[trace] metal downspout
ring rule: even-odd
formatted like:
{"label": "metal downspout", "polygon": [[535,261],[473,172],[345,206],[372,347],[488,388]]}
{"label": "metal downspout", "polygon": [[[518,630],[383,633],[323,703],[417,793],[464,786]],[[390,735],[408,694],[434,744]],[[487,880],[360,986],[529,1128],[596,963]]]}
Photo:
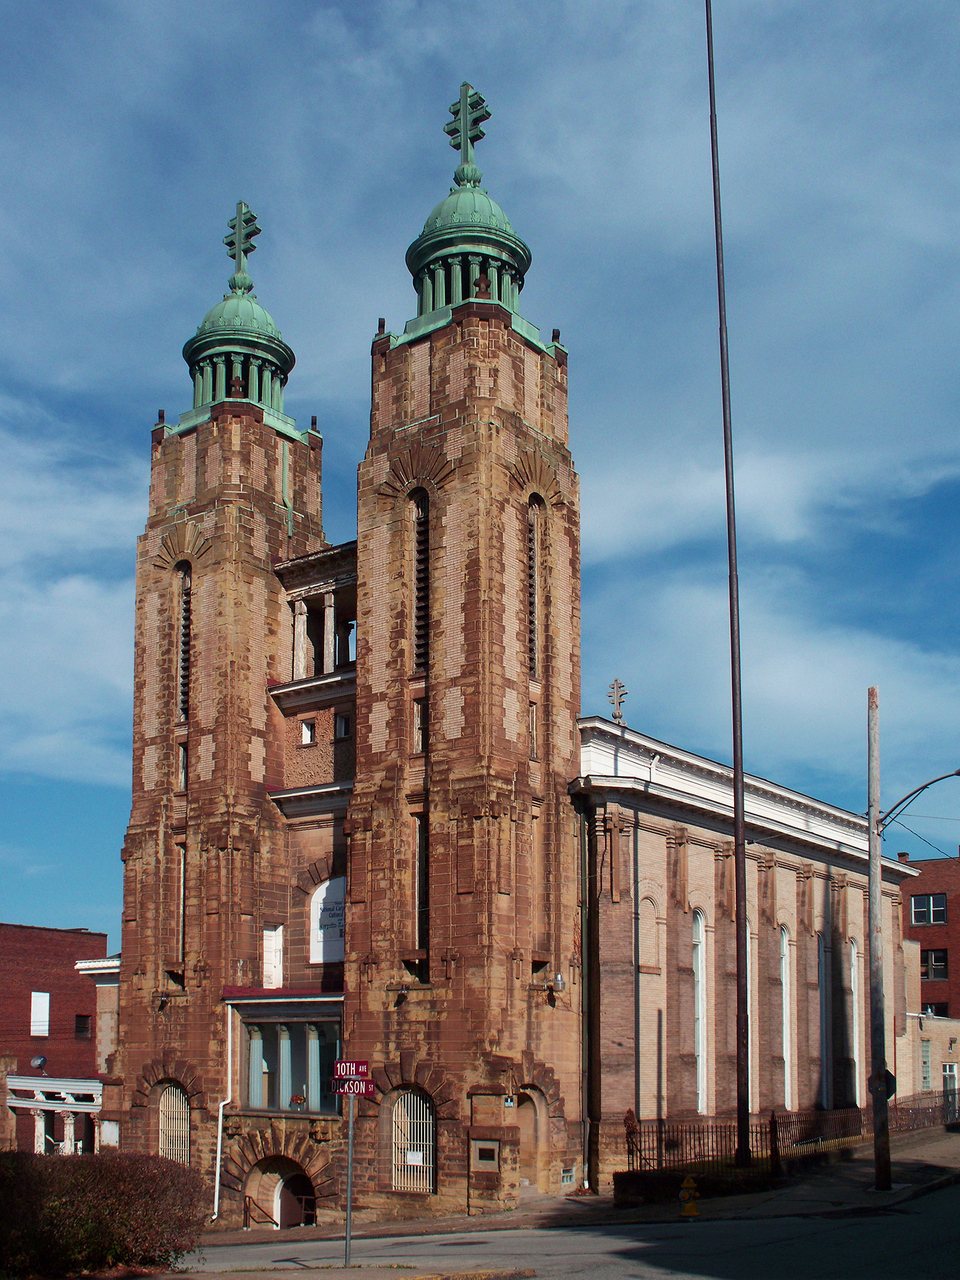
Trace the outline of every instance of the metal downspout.
{"label": "metal downspout", "polygon": [[217,1148],[216,1152],[214,1198],[211,1222],[216,1221],[219,1215],[219,1205],[221,1182],[221,1173],[224,1109],[232,1100],[233,1038],[232,1034],[234,1011],[231,1005],[226,1005],[227,1025],[227,1096],[219,1103],[218,1111]]}
{"label": "metal downspout", "polygon": [[581,1163],[584,1189],[590,1189],[589,1174],[589,1156],[590,1124],[588,1110],[589,1069],[588,1048],[589,1016],[589,951],[587,943],[587,836],[586,817],[582,807],[578,806],[579,817],[580,859],[581,991],[581,1137],[582,1144]]}

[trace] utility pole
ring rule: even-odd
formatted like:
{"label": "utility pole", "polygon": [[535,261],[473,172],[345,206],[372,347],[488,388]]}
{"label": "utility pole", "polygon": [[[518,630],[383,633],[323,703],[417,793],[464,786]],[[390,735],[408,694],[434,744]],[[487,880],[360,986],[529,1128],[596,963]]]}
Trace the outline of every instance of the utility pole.
{"label": "utility pole", "polygon": [[870,1087],[873,1097],[873,1120],[876,1190],[890,1190],[892,1185],[889,1131],[887,1067],[885,1053],[882,929],[880,775],[878,689],[871,686],[868,691],[868,826],[869,848],[869,900],[868,907],[871,1031],[871,1068]]}
{"label": "utility pole", "polygon": [[747,907],[741,687],[741,657],[732,429],[725,296],[718,141],[711,0],[705,0],[711,145],[718,297],[727,535],[732,722],[734,859],[735,871],[736,1019],[737,1166],[750,1165],[749,996],[747,985]]}

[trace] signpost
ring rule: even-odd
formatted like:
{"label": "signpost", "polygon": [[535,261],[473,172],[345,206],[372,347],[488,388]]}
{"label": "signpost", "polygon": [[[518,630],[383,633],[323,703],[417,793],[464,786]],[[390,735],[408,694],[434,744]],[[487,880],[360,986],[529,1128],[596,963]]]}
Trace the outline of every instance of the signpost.
{"label": "signpost", "polygon": [[345,1238],[344,1265],[350,1267],[351,1253],[353,1161],[355,1103],[355,1096],[372,1096],[375,1090],[374,1082],[369,1078],[369,1065],[368,1061],[339,1060],[334,1063],[333,1082],[333,1092],[349,1095],[348,1151]]}

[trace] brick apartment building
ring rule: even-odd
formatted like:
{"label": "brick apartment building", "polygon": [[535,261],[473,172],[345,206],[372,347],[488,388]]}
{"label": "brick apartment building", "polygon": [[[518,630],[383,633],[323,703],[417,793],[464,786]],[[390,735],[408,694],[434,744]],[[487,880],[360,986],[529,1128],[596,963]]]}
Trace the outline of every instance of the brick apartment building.
{"label": "brick apartment building", "polygon": [[[433,211],[407,253],[418,310],[399,335],[380,328],[373,340],[370,444],[358,472],[358,540],[332,547],[322,533],[320,435],[284,414],[283,393],[295,356],[254,294],[246,265],[259,227],[242,204],[226,242],[236,265],[227,293],[183,348],[193,387],[193,407],[153,429],[150,510],[137,564],[133,809],[125,847],[118,1081],[104,1088],[104,1120],[121,1125],[121,1145],[191,1161],[210,1175],[216,1220],[291,1223],[342,1204],[344,1121],[330,1078],[337,1057],[370,1062],[374,1094],[358,1100],[356,1204],[383,1213],[476,1212],[515,1205],[523,1189],[553,1193],[607,1177],[627,1105],[644,1114],[701,1112],[729,1107],[731,921],[728,784],[720,767],[597,720],[579,725],[579,496],[567,439],[567,351],[518,312],[530,251],[481,184],[471,149],[488,114],[482,99],[465,85],[447,129],[461,154],[452,191]],[[757,1106],[851,1099],[863,1093],[863,820],[760,782],[752,851]],[[898,885],[914,873],[896,864],[885,873],[891,928]],[[903,975],[897,947],[888,958],[891,994]],[[651,783],[670,751],[669,786]]]}
{"label": "brick apartment building", "polygon": [[909,897],[904,903],[904,934],[920,946],[921,1010],[927,1017],[960,1018],[960,861],[954,858],[910,860],[905,853],[900,855],[918,875],[910,884]]}
{"label": "brick apartment building", "polygon": [[[42,1081],[46,1076],[55,1079],[88,1080],[96,1078],[99,1067],[97,1055],[97,988],[86,974],[77,970],[77,963],[106,957],[107,935],[82,929],[60,929],[0,923],[0,1055],[8,1060],[8,1075]],[[37,1145],[37,1119],[25,1105],[16,1107],[16,1147],[32,1151]],[[43,1109],[42,1121],[46,1149],[63,1141],[65,1105]],[[82,1118],[76,1139],[81,1142],[90,1122]],[[31,1064],[42,1057],[43,1065]],[[92,1130],[86,1138],[92,1145]]]}

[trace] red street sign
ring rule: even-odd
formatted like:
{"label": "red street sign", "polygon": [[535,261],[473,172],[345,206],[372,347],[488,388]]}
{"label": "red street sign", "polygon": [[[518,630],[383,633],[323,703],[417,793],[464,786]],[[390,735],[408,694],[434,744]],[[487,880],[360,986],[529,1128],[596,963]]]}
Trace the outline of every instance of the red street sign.
{"label": "red street sign", "polygon": [[342,1078],[332,1080],[333,1092],[337,1094],[364,1096],[372,1096],[375,1091],[375,1084],[371,1079]]}
{"label": "red street sign", "polygon": [[364,1078],[369,1076],[369,1062],[363,1061],[338,1060],[334,1062],[333,1079],[346,1079],[356,1077]]}

